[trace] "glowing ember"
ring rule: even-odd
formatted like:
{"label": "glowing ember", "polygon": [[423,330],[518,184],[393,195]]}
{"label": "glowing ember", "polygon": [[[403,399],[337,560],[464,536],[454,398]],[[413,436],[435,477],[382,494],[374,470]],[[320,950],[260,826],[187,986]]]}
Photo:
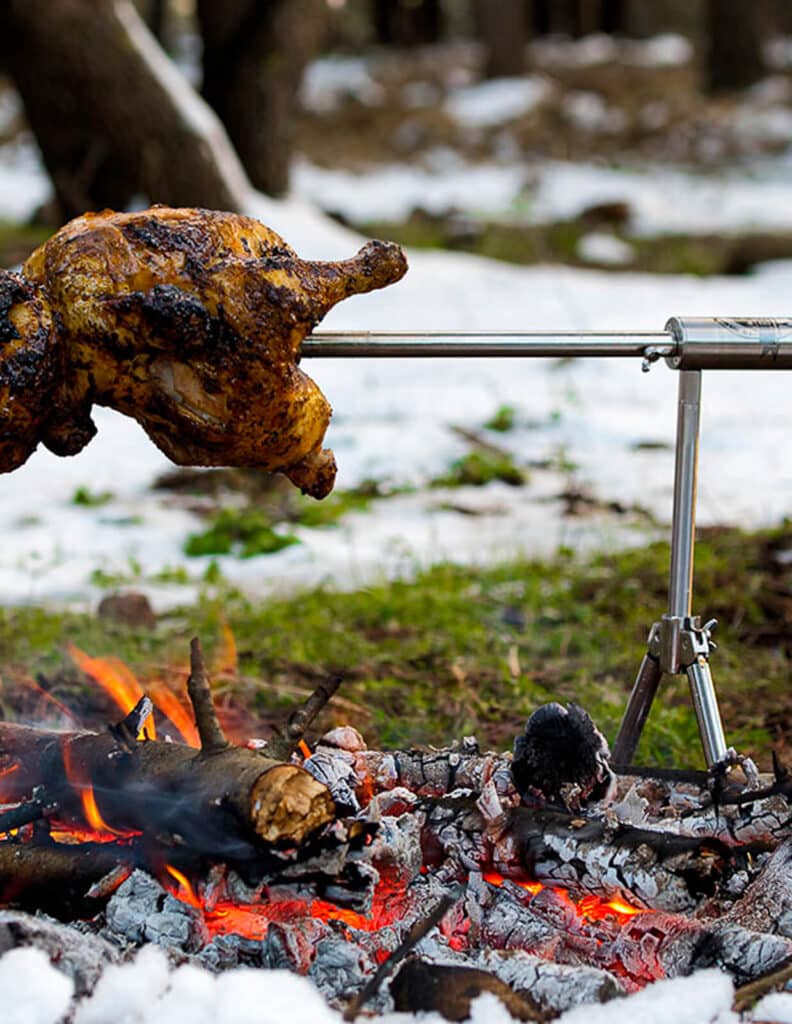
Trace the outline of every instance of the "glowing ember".
{"label": "glowing ember", "polygon": [[[643,912],[641,908],[636,907],[617,897],[606,899],[595,894],[586,894],[575,902],[570,899],[566,890],[555,888],[551,890],[561,899],[568,900],[575,909],[577,914],[590,921],[599,921],[611,916],[617,918],[620,923],[624,923],[632,917]],[[534,895],[546,888],[541,882],[510,878],[510,881]],[[485,881],[496,886],[501,886],[506,879],[497,872],[490,871],[483,874]]]}
{"label": "glowing ember", "polygon": [[[521,879],[509,878],[510,881],[534,895],[541,891],[544,887],[543,883]],[[483,879],[492,885],[501,886],[505,880],[505,876],[492,871],[483,873]]]}

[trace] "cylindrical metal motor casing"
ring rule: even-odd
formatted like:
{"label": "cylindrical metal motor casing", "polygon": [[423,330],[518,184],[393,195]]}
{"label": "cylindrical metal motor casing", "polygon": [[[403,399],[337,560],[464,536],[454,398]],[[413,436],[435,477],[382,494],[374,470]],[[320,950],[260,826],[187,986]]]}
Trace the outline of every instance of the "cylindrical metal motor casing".
{"label": "cylindrical metal motor casing", "polygon": [[674,317],[668,320],[665,328],[672,336],[676,350],[675,354],[666,357],[666,362],[672,369],[689,370],[718,369],[792,369],[792,318],[718,317]]}

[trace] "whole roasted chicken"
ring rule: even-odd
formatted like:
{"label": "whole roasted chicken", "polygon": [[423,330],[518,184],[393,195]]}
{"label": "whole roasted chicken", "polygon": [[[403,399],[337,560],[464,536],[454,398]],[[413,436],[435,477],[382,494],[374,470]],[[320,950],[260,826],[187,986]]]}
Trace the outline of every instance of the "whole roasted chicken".
{"label": "whole roasted chicken", "polygon": [[336,469],[333,453],[321,446],[332,410],[318,387],[297,365],[301,341],[337,302],[353,294],[367,292],[399,280],[407,270],[403,251],[393,243],[370,241],[354,258],[341,262],[304,262],[276,233],[249,217],[207,210],[154,207],[144,212],[87,214],[69,223],[29,257],[20,274],[0,271],[0,473],[22,465],[41,441],[59,456],[78,453],[97,432],[90,415],[93,404],[111,407],[137,419],[157,446],[177,464],[203,466],[234,465],[282,472],[305,492],[323,498],[333,487]]}

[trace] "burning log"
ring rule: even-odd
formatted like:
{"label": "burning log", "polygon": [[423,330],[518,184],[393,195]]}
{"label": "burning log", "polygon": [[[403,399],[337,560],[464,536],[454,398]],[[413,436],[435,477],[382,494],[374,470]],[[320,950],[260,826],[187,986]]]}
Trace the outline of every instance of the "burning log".
{"label": "burning log", "polygon": [[0,723],[0,768],[15,768],[3,777],[3,799],[14,802],[27,800],[36,787],[43,787],[50,802],[57,803],[59,820],[89,826],[100,833],[139,833],[169,837],[170,842],[189,847],[196,857],[203,855],[241,862],[260,855],[262,847],[300,846],[334,817],[335,809],[329,790],[301,767],[275,760],[256,750],[229,745],[216,718],[198,642],[192,642],[189,691],[202,744],[200,751],[181,744],[135,738],[141,715],[135,709],[123,724],[105,733],[45,731],[5,722]]}

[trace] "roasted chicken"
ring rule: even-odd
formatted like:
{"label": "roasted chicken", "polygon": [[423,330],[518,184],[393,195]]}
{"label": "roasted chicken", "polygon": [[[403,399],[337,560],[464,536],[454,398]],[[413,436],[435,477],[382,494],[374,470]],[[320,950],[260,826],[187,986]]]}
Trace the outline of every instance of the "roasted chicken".
{"label": "roasted chicken", "polygon": [[0,472],[21,466],[41,441],[58,455],[76,454],[93,436],[92,405],[106,405],[137,419],[157,446],[177,464],[202,466],[235,465],[282,472],[306,493],[323,498],[332,488],[336,470],[333,453],[321,446],[332,410],[318,387],[297,365],[301,341],[333,306],[347,296],[379,288],[401,279],[407,268],[403,251],[393,243],[370,241],[354,258],[341,262],[304,262],[276,233],[249,217],[205,210],[157,207],[141,212],[87,214],[69,223],[29,257],[20,274],[0,271]]}

